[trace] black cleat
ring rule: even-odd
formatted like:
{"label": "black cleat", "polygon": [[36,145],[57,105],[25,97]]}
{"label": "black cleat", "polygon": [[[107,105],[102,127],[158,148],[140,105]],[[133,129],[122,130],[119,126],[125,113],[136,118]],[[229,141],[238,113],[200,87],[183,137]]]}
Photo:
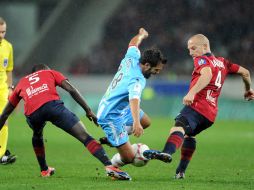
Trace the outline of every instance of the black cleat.
{"label": "black cleat", "polygon": [[108,141],[107,137],[102,137],[98,140],[101,142],[99,143],[103,145],[104,144],[109,146],[112,147],[111,143]]}
{"label": "black cleat", "polygon": [[5,153],[0,160],[0,164],[5,165],[14,163],[16,161],[17,157],[16,155],[11,155],[10,151],[8,150],[7,149]]}
{"label": "black cleat", "polygon": [[172,160],[172,158],[170,154],[161,152],[156,150],[147,150],[143,152],[143,156],[149,160],[150,160],[154,159],[162,161],[166,163],[170,163]]}

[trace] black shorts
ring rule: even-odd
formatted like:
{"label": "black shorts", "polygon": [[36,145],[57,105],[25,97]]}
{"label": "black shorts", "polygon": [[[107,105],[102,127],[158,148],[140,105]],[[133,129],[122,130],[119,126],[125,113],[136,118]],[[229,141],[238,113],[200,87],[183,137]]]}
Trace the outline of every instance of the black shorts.
{"label": "black shorts", "polygon": [[179,115],[175,118],[176,123],[184,123],[185,134],[189,136],[194,136],[198,134],[202,131],[212,126],[213,122],[212,122],[202,115],[193,109],[189,106],[185,106],[181,111]]}
{"label": "black shorts", "polygon": [[55,100],[46,103],[37,110],[30,115],[26,117],[27,122],[29,125],[34,131],[41,132],[47,121],[49,121],[53,124],[62,129],[66,131],[70,130],[74,125],[80,121],[78,117],[63,105],[65,104],[60,100]]}

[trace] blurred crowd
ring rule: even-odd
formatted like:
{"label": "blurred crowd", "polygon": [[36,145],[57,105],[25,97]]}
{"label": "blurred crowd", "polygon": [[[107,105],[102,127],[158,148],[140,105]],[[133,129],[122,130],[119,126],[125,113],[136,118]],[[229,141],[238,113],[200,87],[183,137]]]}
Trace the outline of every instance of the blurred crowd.
{"label": "blurred crowd", "polygon": [[105,25],[104,33],[100,43],[95,45],[92,49],[90,54],[86,56],[76,58],[71,64],[69,71],[71,74],[100,73],[114,73],[118,66],[127,49],[129,40],[137,33],[139,28],[143,27],[148,31],[150,36],[141,46],[141,50],[154,46],[160,48],[169,60],[168,69],[172,72],[178,74],[190,74],[193,68],[192,61],[188,54],[186,46],[187,41],[190,36],[197,33],[204,33],[210,40],[211,48],[213,53],[218,56],[224,56],[232,61],[244,66],[253,71],[252,67],[254,60],[254,26],[251,22],[254,20],[252,11],[254,8],[254,0],[248,0],[241,1],[235,0],[215,0],[211,1],[203,0],[171,0],[167,1],[163,0],[129,0],[123,2],[117,11],[114,12]]}

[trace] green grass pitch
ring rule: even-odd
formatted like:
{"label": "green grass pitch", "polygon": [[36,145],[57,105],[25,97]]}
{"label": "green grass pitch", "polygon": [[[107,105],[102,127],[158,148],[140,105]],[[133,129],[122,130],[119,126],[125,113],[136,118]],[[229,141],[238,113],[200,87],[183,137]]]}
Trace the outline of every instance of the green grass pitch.
{"label": "green grass pitch", "polygon": [[[19,156],[15,164],[7,166],[0,166],[0,190],[19,189],[29,190],[46,189],[52,190],[56,189],[63,190],[77,189],[110,190],[140,190],[157,189],[162,190],[166,189],[183,190],[202,190],[206,189],[213,190],[241,190],[254,189],[254,123],[246,121],[218,121],[209,129],[201,134],[197,138],[197,150],[187,171],[185,180],[174,180],[173,175],[179,159],[179,150],[173,157],[173,162],[169,164],[154,160],[150,161],[145,167],[137,168],[131,165],[123,167],[123,170],[127,171],[132,177],[132,181],[111,181],[105,174],[103,165],[90,155],[83,145],[67,134],[59,129],[49,124],[45,128],[44,133],[47,159],[48,165],[56,168],[56,174],[49,178],[41,178],[38,165],[32,149],[31,140],[32,132],[26,124],[24,116],[17,114],[10,117],[9,138],[9,146],[10,150]],[[151,127],[145,131],[144,135],[140,138],[131,137],[131,143],[141,142],[146,144],[151,148],[162,149],[167,138],[169,130],[173,123],[173,119],[165,118],[153,118]],[[88,131],[97,139],[103,135],[102,129],[93,126],[87,119],[85,121]],[[114,149],[106,147],[105,148],[110,157],[115,153]]]}

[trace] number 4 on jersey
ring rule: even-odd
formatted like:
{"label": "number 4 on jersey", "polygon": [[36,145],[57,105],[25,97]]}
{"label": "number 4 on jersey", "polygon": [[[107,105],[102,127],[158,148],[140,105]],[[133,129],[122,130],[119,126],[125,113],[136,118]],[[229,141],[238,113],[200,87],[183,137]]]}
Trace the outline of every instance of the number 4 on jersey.
{"label": "number 4 on jersey", "polygon": [[216,87],[221,88],[222,84],[221,83],[221,71],[219,71],[216,78],[215,82],[215,86],[218,86]]}

